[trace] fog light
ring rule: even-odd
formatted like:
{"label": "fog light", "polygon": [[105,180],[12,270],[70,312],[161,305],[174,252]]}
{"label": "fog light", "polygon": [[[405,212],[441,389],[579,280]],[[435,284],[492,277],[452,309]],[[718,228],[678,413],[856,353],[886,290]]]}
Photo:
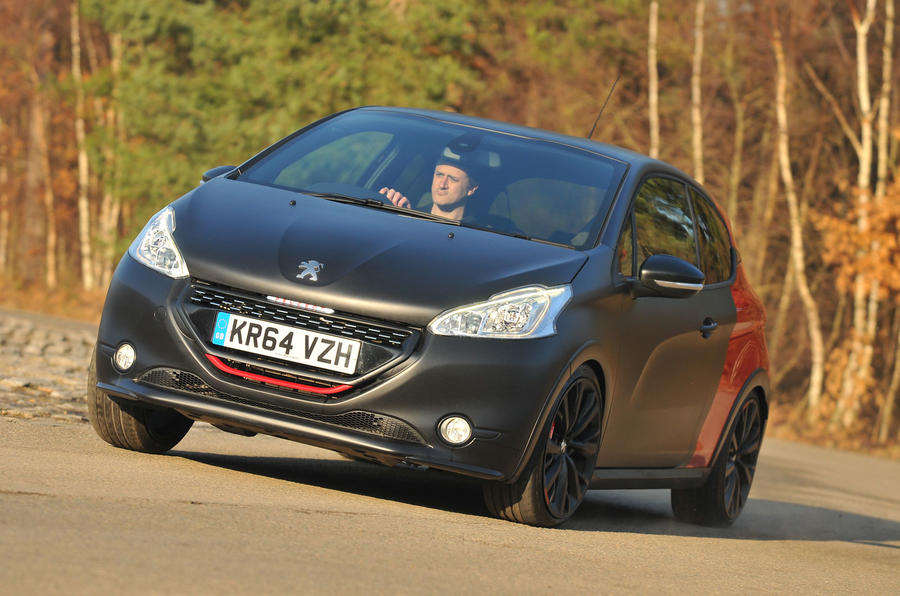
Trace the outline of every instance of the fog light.
{"label": "fog light", "polygon": [[123,372],[128,370],[134,363],[136,359],[136,355],[134,347],[128,343],[122,343],[116,350],[114,354],[114,363],[117,369]]}
{"label": "fog light", "polygon": [[468,441],[472,435],[472,428],[470,423],[465,418],[458,416],[449,416],[440,421],[438,429],[443,440],[453,445],[459,445]]}

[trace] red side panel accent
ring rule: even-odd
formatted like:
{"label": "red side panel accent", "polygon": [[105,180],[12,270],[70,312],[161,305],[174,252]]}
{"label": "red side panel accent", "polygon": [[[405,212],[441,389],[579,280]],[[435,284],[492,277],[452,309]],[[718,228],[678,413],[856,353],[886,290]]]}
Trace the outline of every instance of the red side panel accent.
{"label": "red side panel accent", "polygon": [[207,358],[215,367],[223,372],[250,380],[311,393],[330,395],[336,394],[352,388],[352,385],[339,385],[328,388],[318,387],[301,384],[256,374],[236,369],[227,365],[218,358],[210,354],[204,354]]}
{"label": "red side panel accent", "polygon": [[737,321],[730,337],[724,368],[715,397],[700,432],[694,454],[687,467],[692,468],[709,466],[717,444],[739,392],[750,375],[759,368],[768,369],[768,358],[764,332],[765,312],[762,303],[750,286],[745,276],[742,265],[738,265],[736,280],[732,287],[732,295],[737,311]]}

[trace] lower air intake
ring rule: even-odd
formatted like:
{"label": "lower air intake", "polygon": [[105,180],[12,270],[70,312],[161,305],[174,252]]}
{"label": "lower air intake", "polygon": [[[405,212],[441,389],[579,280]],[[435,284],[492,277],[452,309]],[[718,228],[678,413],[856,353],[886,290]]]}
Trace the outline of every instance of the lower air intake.
{"label": "lower air intake", "polygon": [[300,412],[289,408],[224,393],[211,387],[195,374],[170,368],[156,368],[145,373],[137,379],[138,382],[171,390],[223,400],[285,414],[297,418],[395,440],[421,444],[425,442],[416,430],[403,421],[381,414],[358,410],[335,415]]}

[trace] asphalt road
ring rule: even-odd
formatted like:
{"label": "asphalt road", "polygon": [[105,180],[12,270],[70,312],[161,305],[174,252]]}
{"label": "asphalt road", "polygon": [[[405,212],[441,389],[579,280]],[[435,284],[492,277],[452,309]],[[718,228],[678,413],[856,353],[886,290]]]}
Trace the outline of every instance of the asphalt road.
{"label": "asphalt road", "polygon": [[349,461],[329,452],[269,437],[242,438],[200,424],[168,455],[152,456],[112,448],[99,440],[87,424],[0,417],[0,594],[88,593],[284,593],[315,594],[475,593],[524,594],[740,592],[900,594],[900,462],[773,440],[764,443],[757,480],[744,514],[731,529],[706,529],[676,522],[670,514],[667,491],[593,491],[574,520],[560,529],[536,529],[486,517],[477,485],[437,473],[391,469]]}

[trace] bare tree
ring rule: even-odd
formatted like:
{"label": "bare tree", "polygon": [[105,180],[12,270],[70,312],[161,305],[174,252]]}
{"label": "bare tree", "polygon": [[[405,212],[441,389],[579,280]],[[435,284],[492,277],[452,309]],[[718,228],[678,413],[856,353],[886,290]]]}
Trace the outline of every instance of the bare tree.
{"label": "bare tree", "polygon": [[119,97],[119,85],[122,57],[122,41],[121,34],[113,33],[109,35],[110,51],[110,70],[112,81],[112,92],[105,115],[105,125],[111,132],[103,149],[105,166],[103,191],[98,218],[99,248],[96,255],[96,269],[100,287],[108,285],[112,275],[114,254],[121,209],[119,190],[119,174],[116,147],[124,145],[125,131]]}
{"label": "bare tree", "polygon": [[[893,417],[893,413],[894,407],[900,387],[900,346],[897,345],[897,341],[900,341],[900,303],[895,305],[895,318],[898,319],[898,323],[894,325],[893,332],[895,338],[893,370],[891,378],[885,397],[884,403],[879,414],[880,418],[877,430],[877,440],[883,443],[888,440]],[[898,440],[900,440],[900,430],[898,430]]]}
{"label": "bare tree", "polygon": [[810,380],[807,395],[808,411],[812,420],[817,414],[822,392],[825,358],[818,306],[813,297],[807,280],[802,226],[799,207],[791,169],[786,99],[787,78],[784,52],[780,30],[773,18],[773,29],[772,44],[776,62],[776,112],[778,131],[778,159],[789,212],[789,220],[791,233],[790,244],[791,265],[795,275],[795,285],[800,295],[806,316],[810,342],[811,358]]}
{"label": "bare tree", "polygon": [[[832,422],[848,428],[855,422],[872,374],[872,364],[880,303],[879,294],[879,279],[874,276],[866,276],[868,294],[865,301],[865,321],[860,345],[859,364],[853,382],[847,390],[842,387],[842,394]],[[869,0],[863,20],[852,10],[854,26],[857,31],[857,66],[858,94],[862,115],[862,141],[869,144],[861,160],[858,184],[865,177],[867,184],[871,185],[872,157],[871,141],[873,120],[879,108],[877,103],[872,102],[869,91],[867,38],[868,30],[874,21],[876,0]],[[871,187],[867,186],[858,193],[861,210],[860,230],[869,230],[866,211]],[[890,70],[883,77],[883,85],[887,85],[888,93],[882,93],[881,101],[886,101],[885,111],[889,113]],[[874,203],[879,204],[884,198],[884,179],[880,189],[876,188]],[[886,152],[877,155],[878,171],[882,171],[881,161],[885,161],[883,168],[886,180]],[[885,121],[884,141],[879,140],[879,146],[887,144],[887,125]],[[870,250],[877,251],[878,245],[871,245]]]}
{"label": "bare tree", "polygon": [[10,218],[10,211],[8,197],[9,172],[8,165],[9,159],[8,159],[5,140],[6,128],[2,118],[0,118],[0,275],[7,274],[8,256]]}
{"label": "bare tree", "polygon": [[[889,164],[889,147],[890,125],[889,121],[891,109],[894,33],[895,21],[895,11],[894,0],[885,0],[885,13],[884,38],[882,50],[882,84],[879,99],[878,115],[877,174],[875,193],[875,200],[880,203],[885,201]],[[882,443],[887,440],[892,420],[893,408],[900,380],[900,326],[895,326],[894,369],[890,385],[879,415],[880,421],[877,432],[877,440]],[[900,305],[895,305],[895,310],[900,309]]]}
{"label": "bare tree", "polygon": [[[30,143],[32,152],[31,166],[40,178],[40,182],[34,186],[42,188],[42,200],[44,208],[45,225],[44,230],[44,248],[45,252],[44,277],[45,286],[49,289],[54,289],[57,285],[57,264],[56,259],[57,237],[55,210],[55,198],[52,185],[52,173],[50,164],[46,122],[47,118],[43,95],[37,91],[32,103]],[[31,72],[35,90],[39,89],[39,80],[36,72],[33,68]]]}
{"label": "bare tree", "polygon": [[[860,15],[854,2],[848,3],[856,36],[856,92],[859,114],[859,135],[850,132],[848,124],[845,128],[857,153],[858,163],[855,197],[857,212],[857,229],[860,234],[866,234],[870,228],[868,211],[871,201],[871,176],[873,160],[872,148],[874,127],[875,107],[871,97],[869,78],[868,49],[868,36],[875,17],[876,0],[867,0],[864,14]],[[871,358],[877,312],[877,280],[859,271],[855,278],[853,289],[853,310],[850,355],[831,422],[833,426],[842,425],[849,428],[855,418],[859,403],[870,375]],[[835,100],[831,107],[841,111]]]}
{"label": "bare tree", "polygon": [[764,149],[767,161],[759,167],[753,187],[751,210],[746,231],[747,253],[754,256],[747,259],[747,274],[756,287],[761,287],[763,283],[764,266],[767,261],[772,226],[779,189],[779,171],[777,151],[777,123],[773,121],[766,126],[759,144]]}
{"label": "bare tree", "polygon": [[[27,77],[31,87],[31,94],[27,109],[28,135],[25,194],[26,198],[23,205],[22,262],[23,280],[28,284],[36,283],[38,272],[43,268],[37,264],[43,243],[43,257],[44,283],[49,289],[57,286],[56,256],[57,236],[55,213],[55,198],[53,192],[47,136],[47,109],[45,102],[44,78],[49,68],[48,64],[56,39],[45,21],[37,21],[37,33],[33,38],[26,61],[23,65],[27,71]],[[41,203],[36,200],[40,195]],[[40,208],[42,202],[43,214]]]}
{"label": "bare tree", "polygon": [[81,264],[81,284],[86,289],[94,289],[93,261],[91,250],[91,234],[90,211],[88,192],[89,180],[89,163],[86,143],[85,120],[84,116],[85,108],[84,91],[81,67],[81,46],[79,0],[72,0],[70,16],[71,58],[72,75],[75,89],[75,125],[78,172],[78,189],[77,202],[79,223],[78,230]]}
{"label": "bare tree", "polygon": [[737,218],[738,191],[742,176],[743,149],[745,132],[745,99],[741,96],[740,81],[740,71],[735,59],[735,42],[737,35],[735,24],[735,11],[732,2],[728,22],[728,31],[725,51],[724,70],[725,79],[734,110],[735,129],[733,143],[732,159],[728,182],[728,190],[726,202],[726,211],[730,220],[734,222]]}
{"label": "bare tree", "polygon": [[658,160],[660,143],[659,134],[658,81],[657,49],[658,29],[658,0],[652,0],[649,9],[648,40],[648,96],[650,139],[649,156]]}
{"label": "bare tree", "polygon": [[[804,66],[808,75],[830,107],[857,157],[858,165],[854,196],[854,206],[857,214],[856,231],[862,237],[866,236],[870,228],[869,213],[872,203],[871,177],[873,169],[874,122],[876,115],[883,108],[887,118],[890,111],[890,70],[893,47],[893,16],[886,30],[883,51],[882,91],[878,104],[872,101],[869,78],[868,36],[875,19],[876,0],[866,0],[865,11],[861,16],[854,2],[847,2],[856,39],[855,75],[856,91],[856,111],[859,120],[857,133],[837,100],[808,62]],[[849,428],[855,420],[870,381],[879,304],[879,283],[877,278],[859,270],[853,280],[853,305],[848,357],[837,398],[837,405],[831,418],[831,426]],[[883,173],[886,181],[887,163],[881,165],[880,160],[888,158],[886,149],[879,152],[879,168],[884,168]],[[861,261],[867,254],[863,248],[855,257]]]}
{"label": "bare tree", "polygon": [[694,45],[691,84],[692,143],[694,176],[699,183],[703,184],[704,180],[703,157],[703,133],[701,103],[701,77],[704,37],[703,33],[704,25],[704,16],[706,0],[697,0],[695,7],[694,36]]}

